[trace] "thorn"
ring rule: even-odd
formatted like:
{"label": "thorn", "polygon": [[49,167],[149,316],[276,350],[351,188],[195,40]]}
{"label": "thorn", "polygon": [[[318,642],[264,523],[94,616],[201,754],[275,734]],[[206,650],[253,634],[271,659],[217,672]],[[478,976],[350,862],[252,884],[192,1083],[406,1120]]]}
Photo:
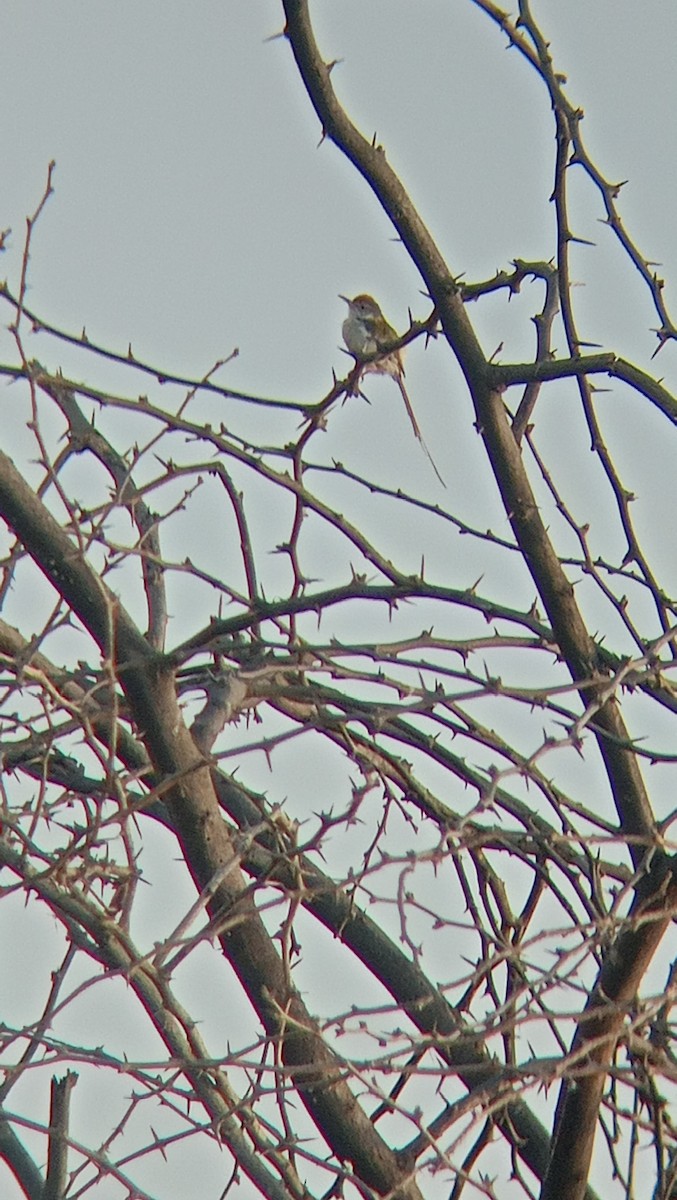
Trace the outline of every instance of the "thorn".
{"label": "thorn", "polygon": [[670,339],[672,335],[665,330],[655,330],[659,343],[651,358],[652,361],[663,348]]}
{"label": "thorn", "polygon": [[609,184],[608,187],[611,195],[614,199],[618,197],[622,188],[628,184],[628,180],[623,180],[615,184]]}

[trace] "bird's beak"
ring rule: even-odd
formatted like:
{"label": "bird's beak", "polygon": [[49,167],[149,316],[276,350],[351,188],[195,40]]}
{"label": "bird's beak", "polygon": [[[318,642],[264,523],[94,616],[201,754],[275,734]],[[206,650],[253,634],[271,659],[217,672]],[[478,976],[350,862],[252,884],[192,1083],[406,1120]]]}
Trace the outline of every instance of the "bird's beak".
{"label": "bird's beak", "polygon": [[341,299],[346,303],[350,305],[352,303],[350,299],[345,296],[341,294],[339,294],[339,298]]}

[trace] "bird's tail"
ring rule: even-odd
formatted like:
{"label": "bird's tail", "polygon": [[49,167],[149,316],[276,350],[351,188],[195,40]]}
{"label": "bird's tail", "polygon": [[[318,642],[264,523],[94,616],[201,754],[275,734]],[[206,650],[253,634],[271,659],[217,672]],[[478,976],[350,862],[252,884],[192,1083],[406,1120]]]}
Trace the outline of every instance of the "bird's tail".
{"label": "bird's tail", "polygon": [[429,461],[436,475],[442,486],[446,488],[446,485],[424,440],[404,384],[402,373],[398,373],[395,378],[401,393],[414,433]]}

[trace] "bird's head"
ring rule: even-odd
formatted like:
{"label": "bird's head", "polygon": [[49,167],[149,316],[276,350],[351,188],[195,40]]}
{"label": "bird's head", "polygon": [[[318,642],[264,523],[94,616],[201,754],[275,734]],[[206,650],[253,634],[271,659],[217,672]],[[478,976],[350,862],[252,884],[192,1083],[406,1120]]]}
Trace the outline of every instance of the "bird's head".
{"label": "bird's head", "polygon": [[343,295],[339,296],[344,302],[348,304],[351,315],[363,321],[367,322],[382,318],[382,313],[380,307],[373,297],[368,294],[359,294],[353,300]]}

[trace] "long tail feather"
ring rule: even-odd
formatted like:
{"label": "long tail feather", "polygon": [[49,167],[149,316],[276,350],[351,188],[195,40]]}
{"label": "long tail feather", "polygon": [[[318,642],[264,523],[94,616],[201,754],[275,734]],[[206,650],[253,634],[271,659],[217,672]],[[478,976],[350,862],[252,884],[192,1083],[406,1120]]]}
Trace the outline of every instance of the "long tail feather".
{"label": "long tail feather", "polygon": [[446,488],[446,485],[424,440],[419,427],[410,401],[401,374],[394,376],[399,387],[414,433],[429,461],[436,475],[442,486]]}

